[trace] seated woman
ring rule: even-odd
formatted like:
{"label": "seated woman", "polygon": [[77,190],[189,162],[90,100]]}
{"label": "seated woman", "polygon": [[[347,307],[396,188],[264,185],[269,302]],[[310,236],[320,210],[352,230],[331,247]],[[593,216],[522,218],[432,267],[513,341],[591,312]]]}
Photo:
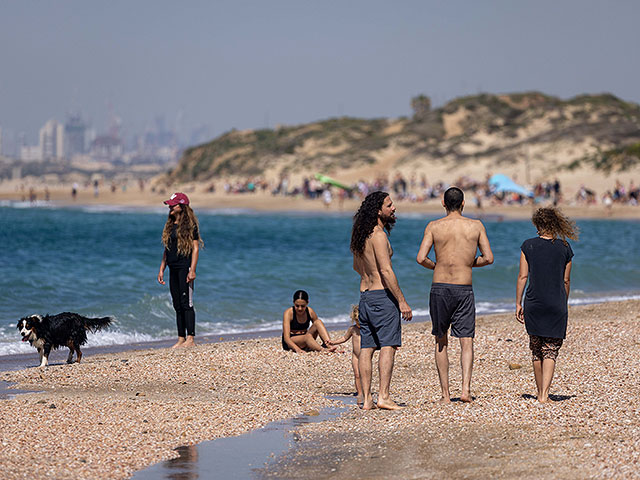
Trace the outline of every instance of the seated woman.
{"label": "seated woman", "polygon": [[[297,290],[293,296],[293,307],[286,310],[283,315],[283,323],[282,346],[283,350],[288,351],[294,351],[298,353],[305,351],[336,351],[336,346],[326,347],[324,345],[330,345],[331,340],[324,325],[312,308],[308,307],[309,299],[307,292],[303,290]],[[319,335],[323,342],[322,346],[315,340]]]}

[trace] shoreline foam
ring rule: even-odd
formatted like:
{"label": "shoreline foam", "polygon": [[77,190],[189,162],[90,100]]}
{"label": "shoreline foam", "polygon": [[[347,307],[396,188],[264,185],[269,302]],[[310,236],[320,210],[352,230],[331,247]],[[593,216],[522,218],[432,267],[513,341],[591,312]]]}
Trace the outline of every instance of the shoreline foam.
{"label": "shoreline foam", "polygon": [[[176,337],[170,336],[140,340],[144,336],[138,332],[130,334],[118,333],[117,337],[124,342],[114,342],[112,334],[100,332],[91,337],[87,345],[83,348],[83,352],[115,353],[134,348],[162,348],[173,345]],[[203,343],[213,343],[221,341],[231,341],[241,339],[254,339],[280,335],[281,321],[275,321],[257,328],[251,327],[228,331],[198,333],[197,340]],[[17,337],[10,340],[0,342],[0,371],[4,370],[2,365],[14,365],[18,358],[28,359],[37,358],[37,353],[34,348],[29,345],[21,343]],[[591,305],[632,300],[640,300],[640,294],[614,294],[610,292],[602,296],[592,296],[581,298],[570,298],[569,306]],[[476,311],[479,316],[495,315],[513,311],[516,306],[510,302],[476,302]],[[323,321],[329,330],[346,329],[350,323],[348,312],[334,317],[321,317]],[[428,309],[415,309],[414,314],[414,322],[425,322],[430,321]],[[67,350],[63,348],[52,352],[52,359],[66,360]],[[7,348],[18,349],[18,351],[7,351]],[[11,344],[15,347],[6,347]]]}

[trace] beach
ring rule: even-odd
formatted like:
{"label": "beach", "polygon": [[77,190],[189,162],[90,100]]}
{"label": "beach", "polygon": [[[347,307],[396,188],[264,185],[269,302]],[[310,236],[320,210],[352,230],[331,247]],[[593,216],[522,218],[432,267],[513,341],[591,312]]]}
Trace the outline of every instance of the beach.
{"label": "beach", "polygon": [[[300,446],[292,453],[277,458],[258,474],[278,478],[303,478],[312,472],[316,478],[419,478],[437,474],[447,478],[509,478],[535,474],[542,478],[637,478],[640,461],[640,403],[636,394],[640,389],[640,300],[570,307],[568,335],[560,354],[551,391],[554,402],[541,406],[534,398],[535,390],[525,329],[509,313],[478,317],[472,392],[476,400],[471,404],[438,404],[439,390],[428,323],[405,324],[391,388],[392,397],[407,406],[399,412],[363,411],[354,406],[336,420],[299,427]],[[0,401],[3,442],[1,463],[5,466],[4,478],[128,478],[134,471],[176,456],[174,448],[226,436],[235,436],[274,421],[321,409],[335,403],[324,396],[354,392],[349,347],[339,354],[296,354],[281,351],[279,336],[203,344],[188,350],[144,349],[84,356],[83,363],[3,372],[0,377],[21,389],[39,391]],[[459,396],[458,345],[450,343],[452,396]]]}
{"label": "beach", "polygon": [[[75,201],[71,196],[71,185],[59,185],[49,187],[50,205],[66,207],[97,206],[108,208],[162,208],[164,201],[175,191],[182,191],[189,195],[192,204],[196,210],[206,209],[220,211],[240,210],[262,212],[289,212],[344,213],[351,214],[356,211],[362,201],[358,197],[341,201],[335,197],[329,206],[324,205],[321,199],[306,199],[299,196],[274,195],[266,191],[251,193],[226,193],[220,190],[213,192],[207,191],[208,184],[199,183],[163,187],[152,192],[149,188],[142,191],[135,185],[123,191],[119,189],[112,193],[105,187],[101,189],[99,195],[95,196],[92,187],[80,188]],[[562,202],[559,206],[570,217],[576,219],[600,218],[633,219],[640,219],[640,207],[626,204],[614,204],[608,208],[600,203],[590,205],[571,202]],[[473,200],[473,195],[468,196],[464,212],[475,217],[487,216],[508,219],[529,219],[533,211],[538,205],[522,204],[505,205],[485,203],[481,209],[477,208]],[[401,213],[422,214],[426,216],[445,214],[439,197],[425,202],[413,202],[408,200],[396,201]],[[0,201],[28,203],[28,191],[20,192],[20,183],[4,181],[0,186]],[[36,186],[37,199],[42,206],[44,183]],[[608,184],[606,180],[597,178],[599,187],[604,188]]]}

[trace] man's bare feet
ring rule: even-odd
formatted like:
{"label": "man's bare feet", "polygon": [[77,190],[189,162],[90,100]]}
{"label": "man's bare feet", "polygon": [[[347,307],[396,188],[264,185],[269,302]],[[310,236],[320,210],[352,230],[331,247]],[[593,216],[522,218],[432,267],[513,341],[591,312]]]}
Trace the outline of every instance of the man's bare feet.
{"label": "man's bare feet", "polygon": [[187,336],[187,337],[183,344],[182,343],[182,347],[186,348],[195,346],[196,345],[193,336]]}
{"label": "man's bare feet", "polygon": [[465,403],[470,403],[474,400],[473,399],[470,393],[466,393],[468,394],[462,394],[460,397],[460,401],[461,401]]}
{"label": "man's bare feet", "polygon": [[177,348],[181,348],[185,342],[185,338],[181,337],[180,336],[176,344],[174,344],[171,348],[173,349]]}
{"label": "man's bare feet", "polygon": [[439,403],[448,404],[452,403],[449,397],[441,397],[438,401]]}
{"label": "man's bare feet", "polygon": [[541,403],[548,403],[550,402],[550,398],[548,396],[544,396],[540,395],[537,398],[538,402]]}
{"label": "man's bare feet", "polygon": [[380,409],[389,410],[399,410],[403,408],[391,400],[390,399],[385,401],[379,399],[377,403],[377,407]]}
{"label": "man's bare feet", "polygon": [[358,406],[362,406],[364,402],[364,396],[362,395],[357,395],[357,397],[356,402]]}

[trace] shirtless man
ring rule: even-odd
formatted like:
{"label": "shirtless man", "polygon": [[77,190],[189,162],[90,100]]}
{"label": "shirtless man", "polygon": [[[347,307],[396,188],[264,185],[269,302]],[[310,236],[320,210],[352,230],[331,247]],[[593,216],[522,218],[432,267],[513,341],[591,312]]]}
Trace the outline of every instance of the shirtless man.
{"label": "shirtless man", "polygon": [[395,213],[396,209],[388,193],[378,191],[367,195],[354,217],[350,249],[354,256],[353,269],[361,275],[360,291],[359,316],[361,331],[361,347],[359,359],[359,367],[364,400],[362,408],[366,410],[374,408],[371,392],[372,360],[374,351],[380,349],[378,366],[380,383],[377,408],[395,410],[401,408],[390,398],[389,391],[396,349],[401,345],[401,317],[408,321],[412,319],[412,311],[405,299],[392,268],[391,257],[393,253],[385,230],[390,232],[396,220]]}
{"label": "shirtless man", "polygon": [[[435,357],[442,393],[442,402],[450,402],[449,381],[448,330],[451,325],[452,336],[459,338],[461,347],[462,387],[461,402],[472,402],[470,389],[473,359],[473,340],[475,333],[475,304],[472,286],[472,267],[482,267],[493,263],[493,256],[490,245],[484,226],[480,221],[467,218],[462,215],[464,204],[464,194],[458,187],[451,187],[444,194],[443,205],[447,213],[446,217],[429,223],[425,229],[416,261],[426,268],[434,270],[429,306],[432,323],[432,333],[436,339]],[[436,261],[429,260],[428,255],[433,246],[435,251]],[[479,248],[481,255],[475,256]]]}

